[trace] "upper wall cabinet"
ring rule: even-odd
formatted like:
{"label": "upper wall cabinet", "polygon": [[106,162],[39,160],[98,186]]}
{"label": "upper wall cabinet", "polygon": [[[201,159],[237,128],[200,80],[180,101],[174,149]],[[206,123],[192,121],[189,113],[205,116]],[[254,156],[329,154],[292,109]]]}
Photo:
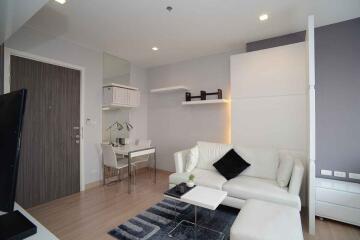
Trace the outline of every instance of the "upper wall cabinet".
{"label": "upper wall cabinet", "polygon": [[118,109],[124,107],[138,107],[140,102],[140,92],[138,88],[136,88],[128,86],[115,84],[110,84],[103,87],[103,110],[107,110]]}

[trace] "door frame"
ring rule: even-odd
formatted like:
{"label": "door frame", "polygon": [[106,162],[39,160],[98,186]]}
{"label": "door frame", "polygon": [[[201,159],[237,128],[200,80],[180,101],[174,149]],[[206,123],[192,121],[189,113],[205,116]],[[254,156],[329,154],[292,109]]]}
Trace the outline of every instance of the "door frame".
{"label": "door frame", "polygon": [[4,47],[4,54],[4,93],[10,92],[10,70],[11,66],[10,61],[10,57],[11,55],[20,57],[41,62],[58,66],[72,69],[80,71],[80,137],[80,191],[85,191],[85,175],[84,154],[84,123],[85,119],[84,106],[85,100],[84,102],[85,91],[84,93],[85,73],[85,68],[77,65],[71,64],[53,59],[44,57],[26,52]]}

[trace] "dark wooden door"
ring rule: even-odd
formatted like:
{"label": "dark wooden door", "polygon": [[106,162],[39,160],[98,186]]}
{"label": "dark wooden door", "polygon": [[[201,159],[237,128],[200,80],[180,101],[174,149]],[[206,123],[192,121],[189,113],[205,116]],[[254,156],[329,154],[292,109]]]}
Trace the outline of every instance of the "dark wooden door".
{"label": "dark wooden door", "polygon": [[23,130],[22,146],[19,169],[16,200],[23,207],[27,208],[75,193],[80,191],[80,71],[11,55],[11,91],[23,88],[28,89],[28,93]]}

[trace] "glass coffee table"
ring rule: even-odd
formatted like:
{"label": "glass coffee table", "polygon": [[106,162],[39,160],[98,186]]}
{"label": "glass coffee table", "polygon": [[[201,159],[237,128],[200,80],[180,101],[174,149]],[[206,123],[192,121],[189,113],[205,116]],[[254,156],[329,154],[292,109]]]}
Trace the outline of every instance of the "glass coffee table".
{"label": "glass coffee table", "polygon": [[220,232],[198,224],[197,213],[199,207],[208,209],[214,211],[220,205],[227,195],[227,192],[206,187],[200,186],[196,186],[185,193],[185,194],[177,196],[165,194],[163,197],[176,200],[190,204],[194,206],[194,221],[183,220],[178,223],[168,234],[169,237],[176,238],[177,234],[181,234],[190,227],[194,234],[194,239],[206,237],[207,240],[214,239],[224,239],[224,233]]}

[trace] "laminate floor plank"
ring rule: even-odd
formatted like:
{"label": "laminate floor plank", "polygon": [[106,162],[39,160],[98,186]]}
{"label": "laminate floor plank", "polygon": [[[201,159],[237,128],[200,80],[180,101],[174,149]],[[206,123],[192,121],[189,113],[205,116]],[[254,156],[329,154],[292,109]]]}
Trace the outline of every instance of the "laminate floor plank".
{"label": "laminate floor plank", "polygon": [[[163,199],[163,193],[168,187],[168,177],[170,173],[158,170],[157,184],[154,184],[148,171],[139,171],[136,177],[137,182],[132,194],[127,194],[127,180],[107,186],[98,186],[88,190],[28,209],[28,211],[52,232],[61,239],[68,240],[89,240],[93,239],[100,240],[114,239],[107,234],[108,231],[147,209],[156,203]],[[360,228],[330,220],[321,221],[316,218],[316,236],[310,236],[307,232],[307,225],[305,213],[302,216],[305,240],[360,240]]]}

